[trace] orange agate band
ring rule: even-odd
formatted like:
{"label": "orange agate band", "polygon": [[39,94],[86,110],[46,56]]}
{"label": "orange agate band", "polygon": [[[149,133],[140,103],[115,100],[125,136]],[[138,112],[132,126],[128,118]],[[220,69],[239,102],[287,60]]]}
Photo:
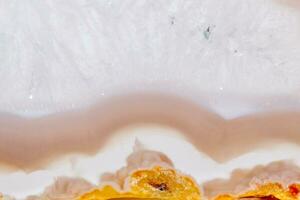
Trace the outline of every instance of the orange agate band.
{"label": "orange agate band", "polygon": [[[118,191],[111,186],[107,185],[101,188],[95,189],[80,196],[77,200],[106,200],[139,199],[152,200],[156,199],[165,200],[200,200],[205,199],[201,194],[199,187],[192,178],[180,174],[173,169],[169,169],[160,167],[155,167],[151,169],[138,170],[130,175],[128,185],[128,192],[122,192]],[[267,184],[260,185],[253,189],[240,194],[225,194],[212,198],[214,200],[285,200],[300,200],[300,184],[293,184],[286,188],[284,188],[280,183],[265,183]]]}

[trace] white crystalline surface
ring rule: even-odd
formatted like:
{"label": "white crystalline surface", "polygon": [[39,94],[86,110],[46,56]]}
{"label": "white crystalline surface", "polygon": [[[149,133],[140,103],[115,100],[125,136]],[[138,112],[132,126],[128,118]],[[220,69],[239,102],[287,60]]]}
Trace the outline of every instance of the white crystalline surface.
{"label": "white crystalline surface", "polygon": [[[178,93],[184,96],[191,95],[195,98],[205,93],[214,94],[235,95],[246,94],[252,96],[280,95],[288,96],[290,106],[299,107],[300,70],[299,66],[300,60],[300,24],[298,9],[272,0],[225,0],[157,0],[153,1],[139,0],[72,0],[52,1],[24,0],[20,1],[0,0],[0,111],[25,115],[46,114],[75,108],[92,103],[96,99],[119,92],[152,89]],[[213,98],[210,102],[220,107],[220,100]]]}

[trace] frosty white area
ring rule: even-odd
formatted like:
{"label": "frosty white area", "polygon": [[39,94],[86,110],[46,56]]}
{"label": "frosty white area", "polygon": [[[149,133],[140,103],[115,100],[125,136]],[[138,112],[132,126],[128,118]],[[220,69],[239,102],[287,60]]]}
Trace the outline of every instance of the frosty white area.
{"label": "frosty white area", "polygon": [[254,106],[274,104],[282,106],[278,100],[265,100],[266,96],[281,96],[289,107],[293,109],[300,106],[300,73],[299,14],[296,8],[271,0],[225,0],[157,0],[153,1],[139,0],[74,0],[52,1],[24,0],[20,1],[0,0],[0,91],[0,111],[25,115],[40,115],[77,108],[92,103],[96,100],[122,91],[155,90],[189,96],[200,102],[204,93],[208,99],[204,99],[209,106],[221,112],[232,114],[231,108],[224,112],[224,105],[231,104],[223,100],[230,96],[248,95],[252,97],[242,101],[247,103],[245,112],[252,109],[253,99],[259,97]]}

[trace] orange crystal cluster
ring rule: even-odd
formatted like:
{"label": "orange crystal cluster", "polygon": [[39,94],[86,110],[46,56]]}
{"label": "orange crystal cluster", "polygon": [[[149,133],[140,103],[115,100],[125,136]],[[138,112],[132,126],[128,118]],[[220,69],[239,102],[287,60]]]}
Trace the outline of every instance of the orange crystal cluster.
{"label": "orange crystal cluster", "polygon": [[[101,188],[97,188],[80,196],[77,200],[154,200],[198,200],[205,199],[201,194],[200,189],[192,178],[179,174],[175,170],[161,167],[155,167],[151,169],[138,170],[131,174],[127,183],[128,188],[124,191],[119,191],[108,185]],[[257,186],[255,189],[239,194],[223,194],[212,199],[216,200],[300,200],[300,184],[292,184],[287,189],[278,183],[269,183]]]}

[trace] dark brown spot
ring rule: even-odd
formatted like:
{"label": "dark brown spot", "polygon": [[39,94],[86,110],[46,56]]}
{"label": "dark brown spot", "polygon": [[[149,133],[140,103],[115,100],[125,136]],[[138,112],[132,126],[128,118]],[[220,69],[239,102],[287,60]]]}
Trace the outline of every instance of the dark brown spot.
{"label": "dark brown spot", "polygon": [[158,190],[163,191],[167,191],[168,189],[168,187],[166,183],[150,183],[150,185]]}

